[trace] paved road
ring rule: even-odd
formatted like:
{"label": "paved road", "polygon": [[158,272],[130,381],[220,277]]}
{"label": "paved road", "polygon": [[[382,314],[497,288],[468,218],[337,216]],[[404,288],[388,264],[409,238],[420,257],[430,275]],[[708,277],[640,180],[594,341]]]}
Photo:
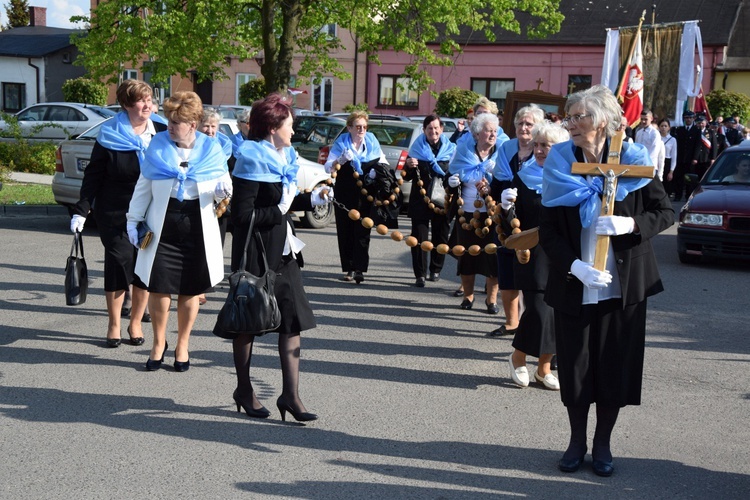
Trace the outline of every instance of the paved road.
{"label": "paved road", "polygon": [[[747,298],[750,266],[687,267],[677,263],[674,228],[654,239],[667,291],[650,300],[643,405],[624,409],[613,438],[616,472],[610,479],[598,478],[587,465],[576,474],[559,473],[555,465],[567,441],[567,420],[558,394],[539,388],[518,389],[509,382],[506,358],[511,350],[510,340],[484,337],[501,320],[479,311],[461,311],[450,293],[457,285],[452,258],[441,282],[413,289],[407,248],[380,236],[372,242],[372,269],[362,286],[341,282],[333,228],[299,234],[307,242],[305,283],[320,325],[303,336],[302,395],[307,407],[322,417],[307,426],[281,422],[274,404],[281,382],[273,334],[258,339],[253,360],[254,386],[273,415],[263,422],[236,413],[231,397],[234,384],[230,345],[209,333],[224,295],[220,289],[201,310],[191,344],[191,371],[177,374],[167,353],[167,370],[144,372],[149,346],[106,349],[101,247],[94,231],[86,229],[86,256],[94,280],[85,306],[64,306],[62,269],[71,241],[66,216],[0,216],[0,497],[10,499],[71,498],[291,498],[314,499],[388,498],[451,499],[521,497],[546,498],[747,498],[750,487],[750,376],[750,311]],[[175,319],[171,318],[168,336],[174,342]]]}

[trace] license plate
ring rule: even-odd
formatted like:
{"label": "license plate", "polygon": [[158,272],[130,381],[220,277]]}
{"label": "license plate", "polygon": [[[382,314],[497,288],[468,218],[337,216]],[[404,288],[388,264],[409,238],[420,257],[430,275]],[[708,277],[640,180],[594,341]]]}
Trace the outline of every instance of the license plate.
{"label": "license plate", "polygon": [[78,158],[77,161],[77,171],[79,172],[83,172],[86,168],[89,163],[89,159],[84,159]]}

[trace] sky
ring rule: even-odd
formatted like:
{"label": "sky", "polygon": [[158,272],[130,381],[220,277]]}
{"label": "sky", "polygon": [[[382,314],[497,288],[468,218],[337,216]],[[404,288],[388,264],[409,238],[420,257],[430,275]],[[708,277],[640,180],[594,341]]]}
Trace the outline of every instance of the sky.
{"label": "sky", "polygon": [[[82,27],[71,24],[68,18],[78,15],[89,15],[90,5],[90,0],[28,0],[29,6],[43,7],[47,7],[47,26],[62,28],[71,28]],[[0,24],[5,25],[8,21],[5,6],[10,3],[9,0],[0,0]]]}

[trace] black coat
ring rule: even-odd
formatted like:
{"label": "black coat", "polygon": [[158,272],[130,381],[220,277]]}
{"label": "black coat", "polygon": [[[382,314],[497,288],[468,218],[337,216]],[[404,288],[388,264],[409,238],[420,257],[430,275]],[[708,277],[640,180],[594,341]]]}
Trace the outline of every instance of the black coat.
{"label": "black coat", "polygon": [[674,135],[677,141],[677,157],[679,161],[679,164],[691,164],[695,156],[695,152],[697,145],[700,141],[700,130],[695,124],[689,129],[684,126],[676,127]]}
{"label": "black coat", "polygon": [[[638,234],[629,234],[611,237],[624,306],[636,304],[663,290],[655,256],[649,239],[674,224],[674,210],[661,182],[652,181],[644,187],[628,194],[622,202],[615,202],[613,215],[633,217],[639,230]],[[569,272],[573,262],[581,256],[581,234],[582,228],[578,206],[570,207],[543,207],[540,216],[540,244],[547,254],[551,264],[544,300],[552,307],[574,316],[580,314],[583,294],[583,284]],[[583,161],[583,154],[577,149],[576,154],[577,161]]]}
{"label": "black coat", "polygon": [[716,158],[718,154],[718,147],[716,135],[713,130],[707,128],[702,131],[702,135],[706,138],[710,144],[710,148],[706,146],[699,136],[694,153],[693,158],[698,163],[708,163]]}
{"label": "black coat", "polygon": [[[252,213],[255,212],[255,226],[254,231],[260,235],[264,245],[269,267],[277,272],[281,268],[283,252],[287,234],[287,222],[291,223],[290,213],[282,214],[278,207],[282,195],[283,183],[269,183],[252,181],[234,177],[231,218],[234,227],[231,266],[232,270],[237,270],[240,264]],[[259,247],[256,238],[252,237],[248,246],[246,270],[259,276],[263,270]],[[289,211],[312,210],[311,193],[300,193],[295,198]],[[296,256],[299,266],[303,267],[304,262],[300,252]]]}
{"label": "black coat", "polygon": [[[418,165],[416,169],[408,168],[405,175],[404,180],[408,181],[412,181],[407,215],[412,219],[419,220],[430,220],[434,215],[434,211],[430,209],[424,199],[424,195],[420,194],[420,189],[424,188],[428,194],[432,186],[433,182],[438,182],[443,183],[445,176],[449,169],[449,160],[437,162],[443,171],[443,175],[439,176],[433,169],[431,163],[427,161],[418,160]],[[419,178],[424,182],[421,188],[417,182],[417,169],[419,172]]]}

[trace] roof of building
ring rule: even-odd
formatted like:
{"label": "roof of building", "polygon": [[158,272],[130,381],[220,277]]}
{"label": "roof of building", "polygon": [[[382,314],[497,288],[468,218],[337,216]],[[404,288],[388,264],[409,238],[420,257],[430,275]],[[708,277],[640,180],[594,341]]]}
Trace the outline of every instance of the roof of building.
{"label": "roof of building", "polygon": [[[521,25],[521,34],[512,33],[499,28],[494,30],[496,42],[488,42],[484,34],[464,29],[455,39],[460,44],[493,44],[507,45],[511,44],[558,45],[604,45],[606,40],[606,29],[633,26],[637,26],[641,15],[646,9],[646,19],[643,25],[652,24],[652,5],[656,5],[655,16],[655,23],[669,23],[695,20],[699,21],[703,45],[727,46],[743,0],[724,0],[712,2],[699,0],[560,0],[560,11],[565,17],[559,32],[544,39],[532,39],[527,37],[525,28],[533,21],[532,17],[524,13],[517,13],[516,17]],[[745,25],[738,23],[738,28]]]}
{"label": "roof of building", "polygon": [[741,7],[735,23],[736,28],[732,30],[728,47],[726,60],[724,65],[719,65],[717,68],[730,71],[745,70],[750,69],[750,33],[746,28],[750,22],[750,5],[744,4]]}
{"label": "roof of building", "polygon": [[70,37],[73,33],[81,32],[76,30],[43,26],[27,26],[0,31],[0,56],[19,57],[43,57],[71,46]]}

